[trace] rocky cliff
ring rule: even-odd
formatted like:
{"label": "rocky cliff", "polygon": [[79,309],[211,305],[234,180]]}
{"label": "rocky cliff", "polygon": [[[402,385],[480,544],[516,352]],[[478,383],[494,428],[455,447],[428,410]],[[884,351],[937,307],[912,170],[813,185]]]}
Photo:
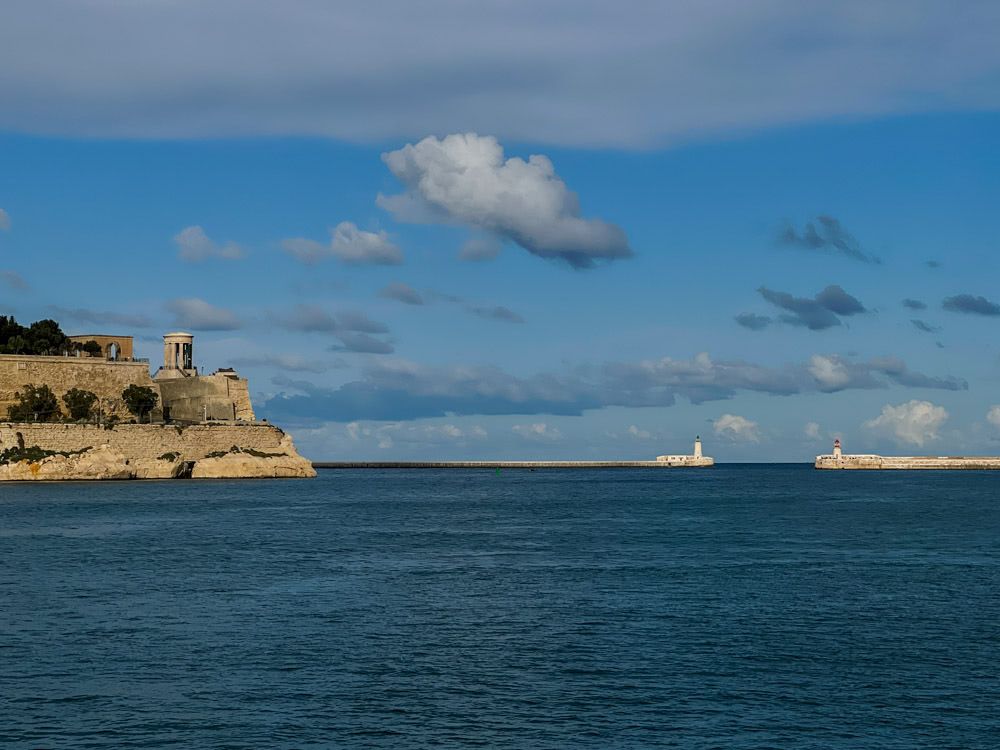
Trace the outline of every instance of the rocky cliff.
{"label": "rocky cliff", "polygon": [[[57,480],[80,479],[93,480],[130,479],[133,475],[125,456],[107,446],[99,446],[74,453],[56,453],[19,459],[15,456],[7,456],[8,462],[0,465],[0,480]],[[27,453],[46,453],[39,449]]]}
{"label": "rocky cliff", "polygon": [[311,463],[297,454],[291,444],[291,440],[287,438],[287,452],[267,453],[243,450],[236,448],[218,456],[210,456],[195,462],[191,474],[191,478],[217,478],[236,477],[255,478],[278,477],[291,477],[304,478],[313,477],[317,474]]}
{"label": "rocky cliff", "polygon": [[169,425],[119,425],[111,430],[91,425],[0,423],[0,480],[168,479],[181,477],[202,478],[295,478],[316,476],[312,464],[297,452],[290,436],[270,424],[211,424],[176,427]]}

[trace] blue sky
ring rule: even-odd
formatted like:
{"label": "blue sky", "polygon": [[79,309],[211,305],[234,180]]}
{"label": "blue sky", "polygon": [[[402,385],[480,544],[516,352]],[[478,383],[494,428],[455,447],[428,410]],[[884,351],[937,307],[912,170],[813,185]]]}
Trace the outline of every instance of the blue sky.
{"label": "blue sky", "polygon": [[[754,12],[724,3],[634,4],[632,19],[608,21],[601,7],[582,4],[566,29],[564,4],[484,6],[496,23],[457,32],[463,6],[431,2],[427,17],[412,19],[402,5],[378,33],[401,42],[375,58],[349,31],[375,24],[375,11],[348,3],[336,12],[311,2],[290,3],[279,20],[270,4],[246,4],[243,35],[221,29],[233,5],[94,3],[74,22],[94,34],[73,33],[74,5],[16,2],[0,40],[0,65],[9,95],[0,100],[0,298],[21,322],[55,316],[69,332],[132,332],[141,354],[158,359],[160,334],[177,326],[194,330],[197,362],[207,369],[234,364],[250,380],[258,413],[291,428],[305,454],[318,458],[643,458],[686,449],[696,432],[719,460],[808,460],[840,435],[851,452],[997,453],[1000,438],[997,255],[999,56],[984,39],[983,27],[1000,20],[991,5],[970,3],[960,15],[935,2],[902,12],[887,5],[762,3]],[[472,260],[461,256],[469,240],[498,255]],[[31,28],[35,46],[16,43]],[[643,14],[671,25],[650,28]],[[634,34],[626,48],[616,32]]]}

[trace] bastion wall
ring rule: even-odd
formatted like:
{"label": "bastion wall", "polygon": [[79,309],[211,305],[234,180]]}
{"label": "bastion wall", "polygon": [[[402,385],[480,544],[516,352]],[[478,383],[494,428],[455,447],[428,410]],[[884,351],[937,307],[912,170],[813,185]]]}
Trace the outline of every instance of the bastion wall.
{"label": "bastion wall", "polygon": [[0,451],[15,447],[21,443],[28,448],[36,446],[49,451],[70,452],[106,445],[134,460],[153,460],[169,453],[181,454],[182,459],[196,461],[212,453],[225,452],[234,446],[266,453],[280,452],[285,433],[274,425],[264,423],[242,424],[200,424],[187,426],[152,424],[119,424],[109,430],[96,425],[74,424],[18,423],[0,422]]}
{"label": "bastion wall", "polygon": [[162,405],[169,405],[169,417],[173,420],[196,421],[211,419],[253,421],[255,417],[251,404],[247,380],[220,374],[214,374],[206,376],[157,380]]}
{"label": "bastion wall", "polygon": [[0,418],[5,417],[9,407],[16,403],[15,394],[28,385],[48,385],[55,394],[61,409],[68,415],[61,397],[73,387],[93,392],[101,399],[104,416],[113,415],[123,419],[131,417],[121,397],[122,392],[129,384],[156,388],[150,376],[148,362],[113,362],[98,358],[79,357],[11,355],[0,355]]}
{"label": "bastion wall", "polygon": [[68,417],[68,410],[62,400],[64,394],[74,388],[90,391],[99,396],[102,416],[114,416],[124,420],[134,419],[120,396],[129,385],[150,387],[160,395],[154,417],[161,414],[162,406],[169,405],[171,419],[194,422],[206,419],[254,421],[255,417],[251,402],[247,380],[234,376],[219,374],[154,381],[150,376],[148,364],[144,362],[110,361],[99,358],[64,356],[0,355],[0,419],[7,416],[9,407],[16,403],[15,395],[29,385],[37,386],[46,385],[54,392],[63,415]]}

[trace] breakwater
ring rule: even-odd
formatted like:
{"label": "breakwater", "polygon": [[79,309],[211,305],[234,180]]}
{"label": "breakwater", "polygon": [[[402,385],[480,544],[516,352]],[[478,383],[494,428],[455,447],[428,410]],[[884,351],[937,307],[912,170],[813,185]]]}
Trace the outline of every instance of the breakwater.
{"label": "breakwater", "polygon": [[655,460],[653,461],[436,461],[361,461],[339,462],[313,462],[314,469],[500,469],[603,469],[626,468],[688,468],[709,467],[713,463],[689,464],[684,465]]}
{"label": "breakwater", "polygon": [[1000,470],[1000,457],[992,456],[977,457],[973,456],[884,456],[872,454],[838,455],[828,455],[816,456],[815,468],[827,470]]}

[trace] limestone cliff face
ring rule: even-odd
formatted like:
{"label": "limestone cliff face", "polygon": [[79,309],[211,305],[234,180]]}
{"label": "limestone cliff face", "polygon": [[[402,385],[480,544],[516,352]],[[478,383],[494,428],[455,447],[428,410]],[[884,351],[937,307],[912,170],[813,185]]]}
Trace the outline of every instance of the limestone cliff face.
{"label": "limestone cliff face", "polygon": [[191,473],[191,478],[311,478],[316,476],[316,472],[311,463],[299,455],[295,449],[290,436],[285,435],[280,442],[278,450],[272,453],[249,450],[231,450],[220,456],[209,456],[196,462]]}
{"label": "limestone cliff face", "polygon": [[182,428],[158,425],[121,425],[112,430],[86,425],[0,423],[0,453],[6,463],[0,463],[0,480],[169,479],[188,476],[194,478],[314,477],[316,473],[310,462],[298,454],[290,436],[274,426],[260,423],[241,425],[199,425]]}
{"label": "limestone cliff face", "polygon": [[0,465],[0,480],[96,480],[129,479],[133,477],[133,471],[124,455],[105,445],[89,449],[81,453],[66,455],[59,454],[46,457],[36,461],[26,460]]}
{"label": "limestone cliff face", "polygon": [[171,454],[160,458],[141,458],[130,460],[129,465],[132,471],[132,478],[139,479],[171,479],[179,477],[185,472],[186,462],[178,454]]}
{"label": "limestone cliff face", "polygon": [[191,475],[192,479],[209,478],[311,478],[316,476],[316,472],[311,463],[300,456],[286,456],[258,457],[246,454],[227,454],[227,456],[203,459],[195,463]]}

